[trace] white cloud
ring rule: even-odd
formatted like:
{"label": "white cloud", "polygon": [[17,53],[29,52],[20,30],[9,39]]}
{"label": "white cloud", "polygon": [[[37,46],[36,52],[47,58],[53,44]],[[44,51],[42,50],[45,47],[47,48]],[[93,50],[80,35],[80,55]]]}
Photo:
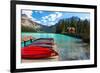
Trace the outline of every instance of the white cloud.
{"label": "white cloud", "polygon": [[41,20],[41,22],[46,23],[48,21],[46,20]]}
{"label": "white cloud", "polygon": [[50,22],[49,25],[53,25],[57,22]]}
{"label": "white cloud", "polygon": [[36,20],[35,22],[40,23],[41,25],[41,21]]}
{"label": "white cloud", "polygon": [[62,15],[62,13],[60,12],[55,12],[55,13],[47,15],[47,16],[42,17],[41,23],[42,22],[45,24],[50,25],[54,25],[57,21]]}
{"label": "white cloud", "polygon": [[36,18],[32,17],[32,15],[33,11],[29,10],[22,10],[22,14],[24,14],[28,16],[28,18],[29,18],[33,21],[38,22],[36,23],[41,23],[41,21],[38,21]]}
{"label": "white cloud", "polygon": [[90,17],[86,16],[84,17],[80,17],[80,19],[85,20],[86,19],[90,19]]}
{"label": "white cloud", "polygon": [[57,18],[61,17],[62,15],[62,13],[60,12],[55,12],[57,16]]}
{"label": "white cloud", "polygon": [[28,16],[28,19],[29,17],[32,21],[36,21],[36,19],[32,17],[32,13],[34,13],[30,10],[22,10],[22,14],[24,14]]}
{"label": "white cloud", "polygon": [[32,18],[32,13],[34,13],[30,10],[22,10],[22,14],[25,14],[29,17],[27,18]]}
{"label": "white cloud", "polygon": [[44,12],[42,11],[33,11],[36,13],[40,13],[40,14]]}
{"label": "white cloud", "polygon": [[43,11],[39,11],[39,13],[43,13]]}

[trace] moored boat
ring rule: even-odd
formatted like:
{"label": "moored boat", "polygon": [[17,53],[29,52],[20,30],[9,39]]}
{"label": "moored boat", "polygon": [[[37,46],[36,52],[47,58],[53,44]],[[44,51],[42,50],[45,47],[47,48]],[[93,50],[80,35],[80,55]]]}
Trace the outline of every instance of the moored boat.
{"label": "moored boat", "polygon": [[21,55],[22,59],[40,59],[47,58],[55,56],[59,55],[58,54],[56,51],[51,48],[52,49],[48,48],[37,46],[30,45],[30,46],[23,47],[21,50]]}

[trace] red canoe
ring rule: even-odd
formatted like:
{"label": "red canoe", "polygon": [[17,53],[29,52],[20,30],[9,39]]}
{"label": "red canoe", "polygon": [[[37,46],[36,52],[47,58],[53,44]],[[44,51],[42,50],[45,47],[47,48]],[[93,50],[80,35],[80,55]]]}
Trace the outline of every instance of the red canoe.
{"label": "red canoe", "polygon": [[21,53],[22,59],[38,59],[47,58],[58,55],[59,54],[52,49],[53,48],[47,48],[36,46],[28,46],[26,47],[25,47],[21,49]]}

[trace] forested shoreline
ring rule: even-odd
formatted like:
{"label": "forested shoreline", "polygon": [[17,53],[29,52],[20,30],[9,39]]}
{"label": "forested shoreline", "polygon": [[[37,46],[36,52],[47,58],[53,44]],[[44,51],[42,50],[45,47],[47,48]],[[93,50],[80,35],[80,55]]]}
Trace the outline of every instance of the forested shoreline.
{"label": "forested shoreline", "polygon": [[[82,38],[84,42],[85,42],[89,43],[90,41],[90,21],[86,19],[83,20],[77,17],[73,17],[66,19],[62,19],[55,25],[57,25],[56,29],[57,27],[56,32],[56,33],[60,33],[64,34],[78,38]],[[75,33],[71,32],[68,31],[68,27],[73,28],[74,28],[74,32]]]}

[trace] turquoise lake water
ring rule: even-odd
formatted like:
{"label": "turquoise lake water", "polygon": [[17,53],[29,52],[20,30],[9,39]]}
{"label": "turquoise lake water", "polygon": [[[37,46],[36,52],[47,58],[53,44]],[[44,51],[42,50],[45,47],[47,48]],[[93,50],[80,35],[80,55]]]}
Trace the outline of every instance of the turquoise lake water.
{"label": "turquoise lake water", "polygon": [[[79,39],[65,35],[60,34],[48,33],[22,33],[22,37],[25,36],[31,36],[35,38],[54,38],[54,44],[55,42],[57,46],[57,50],[59,54],[60,59],[58,60],[85,60],[90,58],[90,55],[89,50],[86,49],[89,49],[89,45],[86,43],[85,43],[81,41],[83,40]],[[24,46],[22,42],[21,46],[23,47]],[[30,40],[29,42],[26,43],[29,44],[30,44]]]}

